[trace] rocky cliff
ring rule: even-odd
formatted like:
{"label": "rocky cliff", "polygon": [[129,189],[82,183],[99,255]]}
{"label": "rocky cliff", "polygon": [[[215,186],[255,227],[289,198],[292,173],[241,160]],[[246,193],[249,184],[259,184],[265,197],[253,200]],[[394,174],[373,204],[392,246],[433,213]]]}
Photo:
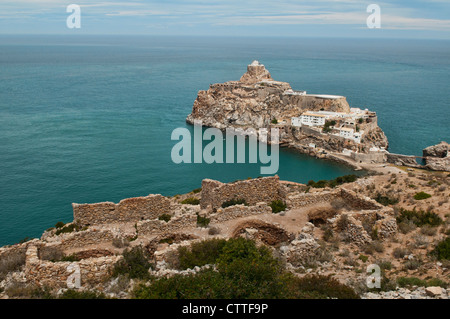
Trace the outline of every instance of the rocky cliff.
{"label": "rocky cliff", "polygon": [[276,126],[280,129],[281,143],[292,144],[293,147],[304,146],[313,143],[327,150],[340,152],[345,148],[360,152],[367,152],[373,146],[387,148],[388,144],[387,139],[382,130],[377,126],[375,115],[370,118],[370,122],[360,124],[358,129],[364,130],[365,133],[362,144],[327,134],[318,134],[310,130],[293,130],[290,123],[292,117],[297,117],[307,111],[326,111],[346,113],[350,113],[350,107],[345,97],[330,95],[314,95],[308,94],[304,91],[294,91],[288,83],[274,80],[267,69],[260,62],[255,61],[247,67],[247,71],[239,81],[230,81],[219,84],[212,84],[208,90],[199,92],[193,106],[192,112],[185,121],[192,124],[196,121],[202,121],[202,125],[222,129],[229,127],[253,128],[257,129],[263,127],[267,128]]}

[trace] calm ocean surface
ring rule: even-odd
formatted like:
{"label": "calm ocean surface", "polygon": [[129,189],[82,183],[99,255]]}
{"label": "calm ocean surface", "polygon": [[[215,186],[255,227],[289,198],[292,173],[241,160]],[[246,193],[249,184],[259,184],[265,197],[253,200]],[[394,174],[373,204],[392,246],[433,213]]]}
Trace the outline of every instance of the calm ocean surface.
{"label": "calm ocean surface", "polygon": [[[450,77],[450,41],[310,39],[264,39],[116,37],[1,36],[0,41],[0,245],[15,243],[27,236],[36,237],[59,221],[72,221],[71,202],[86,203],[105,201],[117,202],[124,198],[157,193],[173,195],[200,187],[202,178],[212,178],[226,182],[258,176],[261,164],[173,164],[170,155],[175,141],[171,141],[171,132],[178,127],[191,127],[184,122],[190,112],[198,90],[208,89],[210,83],[238,80],[246,70],[246,65],[256,59],[265,64],[274,79],[289,82],[294,89],[317,93],[344,95],[352,107],[370,108],[378,113],[380,125],[389,139],[391,152],[420,155],[424,147],[449,139]],[[333,178],[352,172],[348,168],[326,161],[318,160],[287,150],[281,150],[279,176],[283,179],[300,182]]]}

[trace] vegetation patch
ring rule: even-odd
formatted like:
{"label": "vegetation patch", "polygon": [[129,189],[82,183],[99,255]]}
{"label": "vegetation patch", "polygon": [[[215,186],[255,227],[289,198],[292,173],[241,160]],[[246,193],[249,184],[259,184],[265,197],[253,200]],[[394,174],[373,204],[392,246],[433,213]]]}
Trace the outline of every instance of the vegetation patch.
{"label": "vegetation patch", "polygon": [[308,276],[300,279],[286,271],[280,261],[272,256],[271,251],[265,246],[257,247],[254,241],[241,238],[234,239],[209,241],[187,249],[185,256],[189,256],[187,264],[191,267],[195,264],[199,266],[206,263],[212,263],[216,264],[216,270],[211,269],[203,270],[195,274],[187,275],[176,275],[169,278],[159,278],[152,281],[148,284],[140,284],[133,292],[133,297],[141,299],[255,299],[276,298],[280,299],[293,298],[337,298],[341,299],[348,298],[360,298],[353,290],[330,277],[322,276]]}
{"label": "vegetation patch", "polygon": [[439,260],[450,260],[450,237],[447,237],[446,239],[438,243],[434,250],[430,253],[433,255]]}
{"label": "vegetation patch", "polygon": [[423,192],[419,192],[414,195],[414,199],[418,200],[422,200],[432,197],[431,195],[422,191]]}
{"label": "vegetation patch", "polygon": [[123,253],[123,259],[117,262],[114,267],[112,271],[113,277],[117,277],[120,275],[126,275],[133,279],[150,279],[149,269],[153,267],[149,260],[150,258],[149,254],[140,246],[136,246],[131,249],[125,249]]}
{"label": "vegetation patch", "polygon": [[196,198],[192,197],[188,198],[184,199],[186,200],[181,201],[181,204],[198,205],[200,204],[200,200]]}
{"label": "vegetation patch", "polygon": [[274,202],[273,200],[269,206],[271,207],[272,211],[272,213],[278,213],[286,210],[287,206],[283,201],[279,200],[275,200]]}
{"label": "vegetation patch", "polygon": [[329,180],[320,180],[317,182],[310,180],[307,185],[316,188],[323,188],[328,187],[333,188],[339,185],[345,184],[346,183],[350,183],[356,181],[358,177],[357,175],[352,174],[350,175],[346,175],[335,178],[337,179]]}
{"label": "vegetation patch", "polygon": [[161,220],[166,221],[164,222],[169,222],[172,216],[169,214],[163,214],[159,216],[158,219]]}
{"label": "vegetation patch", "polygon": [[404,222],[413,222],[416,226],[420,227],[425,225],[434,226],[438,226],[442,224],[443,220],[436,214],[432,212],[428,211],[426,212],[422,210],[418,211],[416,209],[410,210],[400,209],[399,215],[396,219],[397,223],[400,224]]}
{"label": "vegetation patch", "polygon": [[385,206],[392,205],[394,205],[398,203],[398,199],[396,198],[391,198],[387,196],[384,196],[379,193],[378,193],[376,197],[374,199],[379,203]]}

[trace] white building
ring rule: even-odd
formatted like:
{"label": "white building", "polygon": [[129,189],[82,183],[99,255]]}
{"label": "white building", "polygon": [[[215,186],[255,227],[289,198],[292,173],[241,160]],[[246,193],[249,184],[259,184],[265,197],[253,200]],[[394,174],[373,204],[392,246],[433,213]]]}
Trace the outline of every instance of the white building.
{"label": "white building", "polygon": [[348,128],[342,127],[344,128],[340,128],[339,135],[341,137],[348,138],[352,138],[353,140],[354,130],[350,128]]}
{"label": "white building", "polygon": [[325,124],[326,116],[322,114],[311,112],[306,112],[302,114],[300,118],[300,121],[302,125],[315,126],[322,126]]}

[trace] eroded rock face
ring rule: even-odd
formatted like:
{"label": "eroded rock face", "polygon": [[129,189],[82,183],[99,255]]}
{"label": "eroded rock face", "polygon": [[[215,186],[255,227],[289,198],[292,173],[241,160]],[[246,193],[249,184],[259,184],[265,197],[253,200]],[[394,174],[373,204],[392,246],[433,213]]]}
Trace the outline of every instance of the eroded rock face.
{"label": "eroded rock face", "polygon": [[439,144],[427,147],[428,148],[423,149],[423,157],[432,157],[443,158],[447,157],[450,149],[450,145],[447,142],[443,141],[439,143]]}
{"label": "eroded rock face", "polygon": [[423,149],[423,155],[425,158],[426,168],[433,170],[440,171],[445,171],[450,172],[450,146],[447,142],[443,141],[437,145],[426,147],[428,148]]}

